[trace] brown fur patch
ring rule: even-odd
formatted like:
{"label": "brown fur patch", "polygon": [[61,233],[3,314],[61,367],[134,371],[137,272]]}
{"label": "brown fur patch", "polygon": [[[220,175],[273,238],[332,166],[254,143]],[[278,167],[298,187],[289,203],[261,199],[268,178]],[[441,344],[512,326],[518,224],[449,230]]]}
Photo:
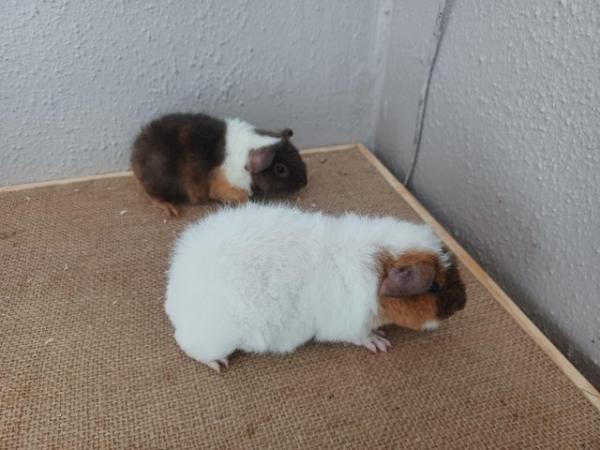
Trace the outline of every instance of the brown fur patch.
{"label": "brown fur patch", "polygon": [[178,139],[180,144],[186,146],[190,144],[191,138],[192,127],[189,125],[185,125],[187,126],[182,126],[179,131]]}
{"label": "brown fur patch", "polygon": [[150,197],[172,213],[176,205],[189,201],[197,203],[208,199],[208,178],[211,171],[222,164],[225,156],[225,138],[226,126],[225,122],[202,114],[169,114],[152,121],[143,127],[134,142],[131,155],[132,168],[141,185]]}
{"label": "brown fur patch", "polygon": [[205,174],[197,169],[193,164],[185,164],[181,169],[181,175],[188,201],[192,204],[197,204],[209,200],[209,190],[210,176],[208,180]]}
{"label": "brown fur patch", "polygon": [[379,287],[383,283],[390,269],[422,264],[431,265],[435,270],[434,282],[439,286],[439,290],[435,292],[428,292],[410,297],[402,298],[379,296],[379,325],[394,324],[413,329],[421,329],[424,323],[430,320],[445,319],[464,307],[466,300],[464,285],[461,280],[453,255],[450,255],[450,265],[447,269],[441,265],[439,256],[433,252],[419,251],[409,251],[396,258],[386,251],[381,251],[376,258],[379,275]]}
{"label": "brown fur patch", "polygon": [[392,323],[396,325],[416,330],[420,330],[425,322],[437,319],[437,303],[434,295],[430,294],[424,294],[404,299],[385,297],[380,298],[380,317],[382,320],[382,325]]}
{"label": "brown fur patch", "polygon": [[[379,319],[381,325],[394,324],[412,329],[420,329],[426,321],[437,319],[438,310],[435,295],[428,293],[406,298],[386,297],[382,295],[379,299],[380,306]],[[381,251],[377,256],[380,287],[389,270],[393,268],[398,268],[422,264],[428,265],[434,268],[436,274],[434,280],[441,286],[445,280],[445,274],[441,269],[438,256],[434,252],[416,251],[409,251],[396,258],[386,251]]]}
{"label": "brown fur patch", "polygon": [[248,192],[244,190],[231,185],[227,180],[221,168],[216,168],[211,173],[209,177],[209,184],[208,189],[210,198],[219,201],[230,203],[242,203],[248,200]]}
{"label": "brown fur patch", "polygon": [[449,317],[456,312],[464,308],[466,301],[466,294],[465,287],[457,267],[455,255],[450,254],[450,265],[445,274],[445,280],[442,291],[438,294],[438,316],[441,320]]}

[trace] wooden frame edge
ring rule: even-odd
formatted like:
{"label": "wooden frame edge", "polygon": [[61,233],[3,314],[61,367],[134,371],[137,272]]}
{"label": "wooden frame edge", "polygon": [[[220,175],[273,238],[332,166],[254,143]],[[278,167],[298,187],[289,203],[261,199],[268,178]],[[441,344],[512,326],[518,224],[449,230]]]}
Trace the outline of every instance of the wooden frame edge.
{"label": "wooden frame edge", "polygon": [[[132,175],[132,171],[122,171],[102,174],[45,181],[5,186],[0,187],[0,194],[44,187],[56,186],[82,182],[113,178],[127,177]],[[303,156],[307,156],[315,154],[347,150],[356,149],[357,145],[353,142],[348,144],[343,144],[312,148],[301,150],[300,152]]]}
{"label": "wooden frame edge", "polygon": [[309,155],[324,153],[357,149],[358,147],[356,143],[345,144],[335,145],[320,147],[305,149],[299,151],[304,156],[311,156]]}
{"label": "wooden frame edge", "polygon": [[448,247],[492,296],[508,313],[515,321],[550,358],[588,400],[600,411],[600,393],[551,342],[484,270],[423,206],[378,159],[367,147],[359,143],[355,145],[361,153],[369,162],[424,221],[432,226]]}
{"label": "wooden frame edge", "polygon": [[52,180],[22,184],[0,187],[0,194],[4,193],[21,191],[38,188],[56,186],[82,182],[113,178],[119,178],[133,175],[131,171],[124,171],[122,172],[115,172],[103,174],[62,179]]}

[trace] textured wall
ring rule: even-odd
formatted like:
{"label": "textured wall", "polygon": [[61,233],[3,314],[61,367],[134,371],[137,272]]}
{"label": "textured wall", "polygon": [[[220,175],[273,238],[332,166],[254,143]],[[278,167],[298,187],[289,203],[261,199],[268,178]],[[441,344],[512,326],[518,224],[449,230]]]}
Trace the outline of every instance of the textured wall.
{"label": "textured wall", "polygon": [[[432,83],[422,146],[412,190],[490,272],[530,316],[596,384],[600,384],[600,177],[600,4],[594,0],[549,2],[545,0],[482,2],[475,0],[457,0],[454,5]],[[408,168],[418,100],[426,73],[424,62],[428,54],[438,1],[407,0],[395,5],[382,101],[375,143],[379,154],[402,176]]]}
{"label": "textured wall", "polygon": [[143,122],[161,113],[177,110],[191,110],[243,117],[261,127],[291,126],[296,133],[296,143],[302,147],[359,140],[370,141],[373,130],[376,77],[380,46],[376,33],[380,2],[307,0],[285,3],[275,0],[243,1],[183,1],[57,0],[53,1],[3,0],[0,33],[0,136],[0,185],[127,169],[129,144]]}

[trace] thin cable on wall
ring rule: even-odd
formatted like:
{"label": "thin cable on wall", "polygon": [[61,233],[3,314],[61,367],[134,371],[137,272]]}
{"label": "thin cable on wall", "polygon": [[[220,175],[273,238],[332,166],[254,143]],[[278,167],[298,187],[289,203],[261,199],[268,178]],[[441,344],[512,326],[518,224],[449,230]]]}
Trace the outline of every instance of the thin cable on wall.
{"label": "thin cable on wall", "polygon": [[447,25],[448,19],[454,0],[443,0],[440,4],[440,8],[437,16],[433,34],[435,41],[435,49],[429,67],[427,79],[419,100],[416,125],[413,143],[413,149],[411,162],[407,173],[404,180],[404,186],[408,186],[411,180],[417,161],[420,149],[422,136],[424,125],[424,119],[428,102],[429,90],[434,70],[437,60],[442,41]]}

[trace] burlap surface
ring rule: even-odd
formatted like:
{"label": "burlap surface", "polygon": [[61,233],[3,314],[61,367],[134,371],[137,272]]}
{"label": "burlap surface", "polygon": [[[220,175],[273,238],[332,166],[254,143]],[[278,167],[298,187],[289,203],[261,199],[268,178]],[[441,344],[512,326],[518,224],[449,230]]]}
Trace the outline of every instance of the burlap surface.
{"label": "burlap surface", "polygon": [[[163,307],[164,284],[169,254],[176,232],[190,221],[207,213],[211,207],[188,207],[184,218],[164,221],[163,213],[145,198],[132,178],[118,178],[0,194],[0,448],[361,448],[600,448],[600,415],[463,267],[469,298],[467,308],[433,334],[398,330],[391,332],[392,350],[387,354],[372,355],[363,348],[339,345],[309,345],[286,357],[234,355],[231,368],[220,376],[184,356],[176,347]],[[356,150],[307,156],[310,174],[309,187],[293,200],[308,209],[347,210],[392,214],[416,220],[415,214]]]}

